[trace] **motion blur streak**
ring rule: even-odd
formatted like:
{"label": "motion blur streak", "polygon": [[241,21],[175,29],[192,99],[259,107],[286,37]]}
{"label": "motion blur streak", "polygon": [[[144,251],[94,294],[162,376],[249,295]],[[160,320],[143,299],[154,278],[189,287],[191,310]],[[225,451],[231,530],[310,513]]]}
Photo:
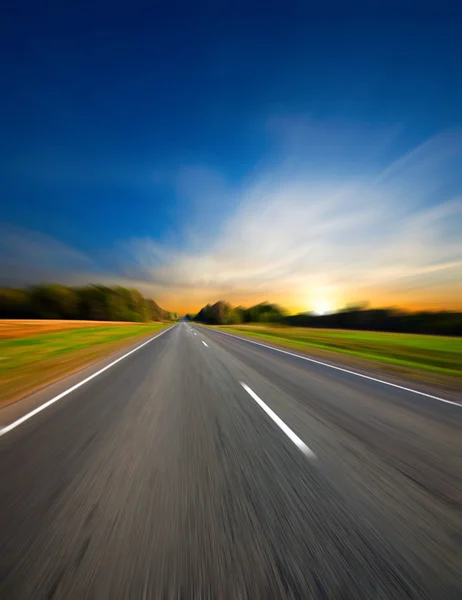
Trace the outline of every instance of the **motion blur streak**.
{"label": "motion blur streak", "polygon": [[125,354],[83,380],[59,394],[20,418],[6,426],[0,429],[0,436],[4,435],[18,426],[61,399],[90,381],[137,351],[162,335],[166,331],[163,331]]}
{"label": "motion blur streak", "polygon": [[[456,599],[461,595],[460,504],[461,411],[457,407],[420,399],[405,392],[304,361],[201,327],[198,333],[210,345],[208,352],[182,323],[74,391],[69,402],[58,403],[1,439],[0,476],[3,482],[0,509],[1,598],[112,598],[241,598],[250,600],[271,598],[426,599]],[[252,400],[241,386],[243,380],[285,424],[316,448],[317,461],[310,461]]]}

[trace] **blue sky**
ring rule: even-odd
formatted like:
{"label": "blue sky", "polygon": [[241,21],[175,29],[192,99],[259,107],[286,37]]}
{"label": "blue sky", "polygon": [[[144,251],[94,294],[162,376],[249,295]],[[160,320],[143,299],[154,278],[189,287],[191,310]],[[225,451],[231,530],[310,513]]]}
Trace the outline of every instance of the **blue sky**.
{"label": "blue sky", "polygon": [[[441,5],[438,13],[422,4],[419,13],[390,6],[386,15],[375,15],[364,6],[349,14],[332,4],[331,17],[309,8],[283,11],[281,6],[220,8],[203,5],[201,11],[178,5],[170,16],[152,5],[148,9],[99,3],[96,7],[40,9],[34,5],[11,6],[1,24],[2,92],[0,99],[2,210],[0,237],[0,279],[12,285],[53,279],[69,283],[99,281],[136,286],[173,310],[192,309],[223,297],[242,303],[273,298],[293,308],[337,307],[351,301],[435,307],[461,305],[462,254],[456,230],[462,225],[461,200],[462,43],[456,9]],[[372,256],[369,264],[357,267],[365,255]]]}

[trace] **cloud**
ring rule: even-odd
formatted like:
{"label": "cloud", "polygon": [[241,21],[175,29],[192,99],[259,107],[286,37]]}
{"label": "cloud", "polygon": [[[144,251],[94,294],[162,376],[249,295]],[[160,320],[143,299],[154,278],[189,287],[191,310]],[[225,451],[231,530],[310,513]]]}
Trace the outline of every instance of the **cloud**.
{"label": "cloud", "polygon": [[[462,175],[462,133],[446,132],[431,139],[378,169],[376,159],[389,151],[396,134],[380,134],[363,147],[364,131],[355,138],[352,127],[334,136],[330,126],[326,132],[321,128],[282,119],[269,123],[270,134],[283,137],[279,154],[272,153],[244,180],[233,186],[223,174],[205,166],[183,166],[173,173],[157,173],[154,184],[173,186],[178,198],[178,227],[166,241],[133,237],[121,241],[91,258],[49,236],[10,226],[0,227],[0,276],[3,284],[16,285],[48,279],[68,283],[98,282],[136,287],[172,310],[191,310],[219,299],[245,304],[267,299],[279,302],[291,309],[306,310],[321,304],[338,308],[347,303],[368,300],[374,305],[394,305],[462,308]],[[361,169],[336,168],[336,140],[341,140],[342,154],[354,147],[352,162]],[[111,268],[102,256],[111,256]],[[321,158],[316,156],[316,147],[322,149]]]}
{"label": "cloud", "polygon": [[246,298],[279,298],[295,308],[308,308],[323,299],[338,307],[346,302],[369,299],[375,304],[401,303],[424,305],[427,298],[439,305],[462,305],[462,210],[461,180],[456,165],[462,161],[461,134],[441,134],[423,144],[380,171],[371,171],[364,176],[331,181],[323,175],[317,178],[310,168],[299,168],[301,160],[286,160],[279,168],[261,169],[241,191],[233,211],[206,247],[190,249],[161,246],[151,239],[131,240],[123,246],[125,255],[138,278],[151,283],[159,290],[174,290],[178,296],[192,293],[210,301],[223,297],[238,302]]}
{"label": "cloud", "polygon": [[88,256],[50,236],[31,230],[4,223],[0,225],[0,284],[10,286],[31,284],[43,281],[67,281],[77,273],[90,270],[92,262]]}

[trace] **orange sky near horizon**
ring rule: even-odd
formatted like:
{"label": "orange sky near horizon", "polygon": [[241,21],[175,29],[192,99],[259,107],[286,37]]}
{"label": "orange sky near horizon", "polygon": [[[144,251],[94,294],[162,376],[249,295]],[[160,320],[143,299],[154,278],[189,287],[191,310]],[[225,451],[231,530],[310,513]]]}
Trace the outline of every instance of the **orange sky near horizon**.
{"label": "orange sky near horizon", "polygon": [[432,311],[449,310],[462,311],[462,285],[455,285],[454,287],[434,290],[427,290],[427,294],[405,293],[392,294],[383,290],[370,290],[369,294],[356,295],[352,293],[347,293],[337,298],[323,296],[315,297],[302,301],[281,292],[272,294],[257,294],[253,293],[243,294],[210,294],[206,293],[200,294],[196,291],[194,300],[183,297],[179,298],[176,294],[169,293],[163,294],[154,299],[164,308],[183,315],[187,313],[197,313],[203,306],[222,300],[229,302],[233,306],[241,306],[248,307],[266,301],[278,304],[292,314],[309,311],[320,313],[334,312],[350,305],[361,305],[366,304],[370,308],[392,307],[410,311],[428,310]]}

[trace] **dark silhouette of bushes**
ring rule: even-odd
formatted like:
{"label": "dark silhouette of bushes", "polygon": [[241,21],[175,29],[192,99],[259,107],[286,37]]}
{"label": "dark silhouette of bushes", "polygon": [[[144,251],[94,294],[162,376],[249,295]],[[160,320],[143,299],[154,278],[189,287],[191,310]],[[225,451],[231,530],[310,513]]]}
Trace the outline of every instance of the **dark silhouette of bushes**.
{"label": "dark silhouette of bushes", "polygon": [[279,306],[265,302],[246,309],[241,307],[233,308],[226,302],[221,301],[214,304],[203,307],[195,317],[189,314],[189,318],[207,324],[220,325],[246,323],[276,323],[304,327],[393,332],[462,336],[462,313],[453,311],[429,311],[407,312],[391,308],[375,309],[369,309],[358,307],[351,307],[332,314],[320,315],[309,313],[302,313],[291,316],[287,316]]}
{"label": "dark silhouette of bushes", "polygon": [[120,287],[110,287],[99,285],[89,285],[81,287],[71,287],[55,284],[44,284],[25,289],[4,288],[0,289],[0,318],[70,319],[144,322],[162,320],[172,320],[178,317],[175,313],[170,313],[160,308],[154,300],[143,297],[140,292]]}
{"label": "dark silhouette of bushes", "polygon": [[241,307],[233,308],[226,302],[220,301],[212,305],[208,305],[201,309],[194,319],[197,321],[210,324],[235,324],[255,322],[272,323],[282,322],[285,314],[283,310],[277,305],[264,302],[247,309]]}
{"label": "dark silhouette of bushes", "polygon": [[431,311],[406,312],[394,309],[373,309],[357,310],[353,309],[326,315],[300,314],[288,317],[284,320],[288,324],[305,327],[330,328],[356,330],[364,330],[405,333],[415,333],[462,336],[462,313],[447,311],[429,312]]}

